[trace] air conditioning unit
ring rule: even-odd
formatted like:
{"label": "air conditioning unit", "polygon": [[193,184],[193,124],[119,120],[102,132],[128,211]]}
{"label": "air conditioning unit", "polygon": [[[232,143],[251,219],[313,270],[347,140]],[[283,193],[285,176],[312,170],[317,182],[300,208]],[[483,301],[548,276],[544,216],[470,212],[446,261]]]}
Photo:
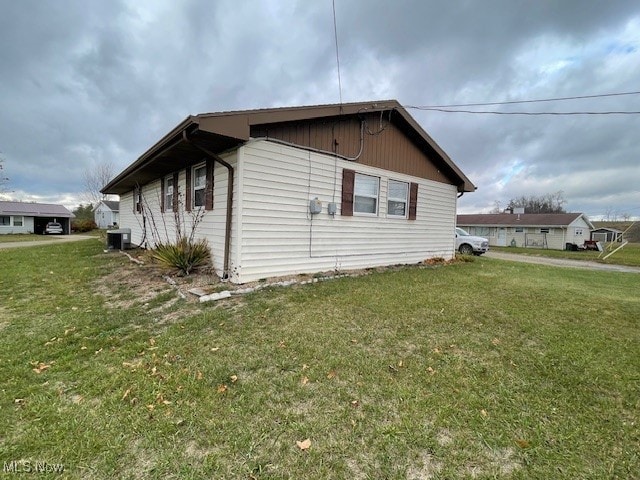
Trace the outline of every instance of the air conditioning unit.
{"label": "air conditioning unit", "polygon": [[131,229],[127,228],[120,228],[122,229],[107,230],[107,250],[123,250],[131,248]]}

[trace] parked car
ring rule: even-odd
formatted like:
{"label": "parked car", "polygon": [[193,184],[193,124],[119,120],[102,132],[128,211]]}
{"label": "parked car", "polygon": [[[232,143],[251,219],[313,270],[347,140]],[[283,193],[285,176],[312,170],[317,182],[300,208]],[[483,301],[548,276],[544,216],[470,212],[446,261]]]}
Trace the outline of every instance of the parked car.
{"label": "parked car", "polygon": [[57,222],[48,222],[45,227],[44,234],[63,234],[63,228],[61,224]]}
{"label": "parked car", "polygon": [[457,227],[455,230],[456,248],[461,254],[470,255],[468,254],[481,255],[489,250],[489,243],[488,239],[483,237],[473,236],[461,228]]}

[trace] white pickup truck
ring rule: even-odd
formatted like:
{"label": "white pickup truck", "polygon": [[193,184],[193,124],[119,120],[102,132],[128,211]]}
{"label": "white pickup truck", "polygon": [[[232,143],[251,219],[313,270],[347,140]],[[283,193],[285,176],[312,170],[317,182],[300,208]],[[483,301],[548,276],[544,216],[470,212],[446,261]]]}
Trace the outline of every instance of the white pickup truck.
{"label": "white pickup truck", "polygon": [[455,230],[456,250],[465,255],[473,254],[478,255],[485,253],[489,250],[489,243],[487,238],[475,236],[471,235],[461,228],[457,227]]}

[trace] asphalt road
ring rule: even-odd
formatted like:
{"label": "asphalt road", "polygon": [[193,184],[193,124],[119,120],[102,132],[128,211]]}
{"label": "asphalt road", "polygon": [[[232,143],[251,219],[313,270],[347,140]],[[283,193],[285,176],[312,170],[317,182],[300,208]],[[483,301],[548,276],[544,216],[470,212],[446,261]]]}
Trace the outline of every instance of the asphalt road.
{"label": "asphalt road", "polygon": [[59,243],[78,241],[92,239],[100,240],[97,236],[83,235],[53,235],[40,240],[0,243],[0,249],[19,248],[24,247],[41,246]]}
{"label": "asphalt road", "polygon": [[489,258],[527,263],[548,265],[562,267],[585,269],[604,271],[613,271],[629,273],[640,273],[640,267],[625,266],[621,265],[605,264],[591,261],[587,261],[564,259],[539,256],[532,256],[492,251],[490,251],[483,255]]}

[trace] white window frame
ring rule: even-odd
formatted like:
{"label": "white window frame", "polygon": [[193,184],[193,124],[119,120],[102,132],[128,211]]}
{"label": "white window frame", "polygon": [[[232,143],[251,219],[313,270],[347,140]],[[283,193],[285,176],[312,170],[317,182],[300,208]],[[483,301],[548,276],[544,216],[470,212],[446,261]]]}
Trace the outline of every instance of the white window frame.
{"label": "white window frame", "polygon": [[164,207],[165,211],[173,211],[173,199],[175,188],[173,184],[174,179],[173,175],[169,175],[164,178],[164,192],[165,196],[164,201]]}
{"label": "white window frame", "polygon": [[[409,218],[408,217],[409,191],[409,184],[410,183],[396,180],[390,179],[388,180],[387,197],[387,216],[392,218],[403,219]],[[404,186],[404,198],[391,196],[391,183],[398,184]],[[404,214],[400,215],[395,214],[391,213],[391,210],[389,206],[389,202],[395,202],[404,204]]]}
{"label": "white window frame", "polygon": [[[0,218],[3,218],[2,223],[0,223],[0,226],[11,226],[11,217],[7,215],[0,215]],[[5,222],[5,217],[7,223],[3,223]]]}
{"label": "white window frame", "polygon": [[514,233],[524,233],[524,227],[514,227]]}
{"label": "white window frame", "polygon": [[553,229],[548,227],[544,227],[539,229],[539,233],[553,234]]}
{"label": "white window frame", "polygon": [[24,226],[24,217],[22,216],[13,216],[12,220],[13,222],[13,226],[17,226],[20,227]]}
{"label": "white window frame", "polygon": [[[354,187],[353,210],[354,215],[371,216],[373,217],[378,216],[379,208],[380,186],[380,177],[372,175],[363,174],[355,172]],[[376,195],[371,195],[364,192],[358,192],[358,178],[363,179],[363,177],[373,178],[377,181],[376,190]],[[375,199],[375,212],[363,211],[357,210],[357,206],[356,197],[371,199]]]}
{"label": "white window frame", "polygon": [[[191,202],[193,208],[205,208],[206,204],[206,198],[207,176],[206,163],[193,166],[192,171],[192,184],[191,188],[192,192],[192,198]],[[196,172],[202,168],[204,172],[204,185],[197,185],[197,176]],[[203,191],[202,198],[202,205],[197,205],[196,202],[197,197],[196,192],[201,190]]]}
{"label": "white window frame", "polygon": [[577,236],[583,236],[583,228],[577,227],[579,228],[575,228],[575,233],[573,233]]}

